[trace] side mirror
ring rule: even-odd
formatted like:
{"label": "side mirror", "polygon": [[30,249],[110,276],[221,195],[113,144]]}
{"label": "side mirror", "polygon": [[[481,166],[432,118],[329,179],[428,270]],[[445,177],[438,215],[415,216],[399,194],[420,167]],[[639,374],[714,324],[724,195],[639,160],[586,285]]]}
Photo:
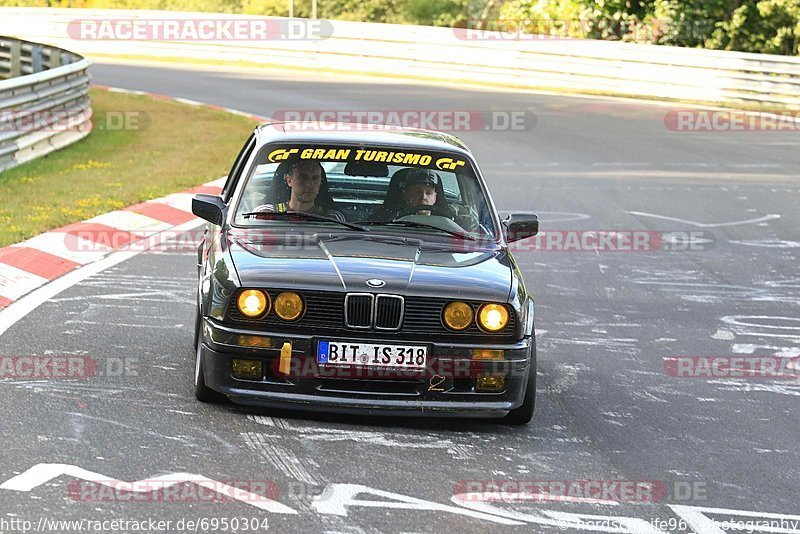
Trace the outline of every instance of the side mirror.
{"label": "side mirror", "polygon": [[511,213],[502,222],[505,227],[506,238],[509,243],[532,237],[538,234],[539,228],[539,223],[538,216],[534,214],[522,213]]}
{"label": "side mirror", "polygon": [[225,211],[227,207],[221,197],[213,195],[203,194],[196,194],[192,200],[192,210],[193,214],[213,224],[220,226],[223,224]]}

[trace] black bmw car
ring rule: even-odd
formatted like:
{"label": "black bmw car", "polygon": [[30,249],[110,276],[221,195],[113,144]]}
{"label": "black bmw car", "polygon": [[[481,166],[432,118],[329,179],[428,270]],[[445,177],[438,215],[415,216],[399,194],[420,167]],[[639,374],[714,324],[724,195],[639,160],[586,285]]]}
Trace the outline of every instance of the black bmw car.
{"label": "black bmw car", "polygon": [[527,424],[534,412],[536,373],[534,301],[506,244],[538,233],[538,219],[532,215],[511,215],[500,221],[473,155],[456,137],[438,132],[415,130],[363,130],[304,128],[302,123],[272,123],[256,128],[236,159],[221,196],[195,195],[192,211],[207,221],[206,234],[198,250],[199,285],[197,295],[195,389],[198,400],[209,401],[225,397],[241,404],[331,412],[500,418],[510,424]]}

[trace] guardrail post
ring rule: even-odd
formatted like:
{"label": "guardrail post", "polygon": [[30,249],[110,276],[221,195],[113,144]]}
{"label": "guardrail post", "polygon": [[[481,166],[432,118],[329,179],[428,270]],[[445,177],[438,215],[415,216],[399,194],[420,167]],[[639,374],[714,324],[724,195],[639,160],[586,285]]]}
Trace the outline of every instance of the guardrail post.
{"label": "guardrail post", "polygon": [[21,42],[17,40],[13,40],[9,42],[10,58],[10,77],[14,77],[21,76]]}
{"label": "guardrail post", "polygon": [[62,64],[61,59],[62,59],[61,54],[61,50],[57,48],[53,48],[50,50],[49,63],[48,67],[51,69],[59,67]]}
{"label": "guardrail post", "polygon": [[36,44],[31,47],[31,55],[32,73],[38,73],[43,71],[43,45]]}

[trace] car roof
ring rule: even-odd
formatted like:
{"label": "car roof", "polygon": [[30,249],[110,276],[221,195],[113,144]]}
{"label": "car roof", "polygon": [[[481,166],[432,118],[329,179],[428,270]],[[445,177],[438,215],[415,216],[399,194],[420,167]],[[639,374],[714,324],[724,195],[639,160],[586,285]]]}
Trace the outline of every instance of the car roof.
{"label": "car roof", "polygon": [[458,152],[471,157],[469,149],[456,137],[447,133],[430,130],[369,125],[369,129],[353,130],[354,124],[338,123],[326,123],[324,130],[319,128],[318,123],[288,122],[268,122],[256,128],[260,143],[286,142],[290,143],[301,142],[329,144],[382,145],[439,151]]}

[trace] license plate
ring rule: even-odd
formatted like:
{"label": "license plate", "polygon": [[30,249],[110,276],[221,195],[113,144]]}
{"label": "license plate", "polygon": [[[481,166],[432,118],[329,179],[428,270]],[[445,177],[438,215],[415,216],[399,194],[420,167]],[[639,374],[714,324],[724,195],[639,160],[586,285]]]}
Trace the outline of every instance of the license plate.
{"label": "license plate", "polygon": [[348,365],[385,367],[409,369],[425,369],[427,361],[427,347],[423,346],[395,345],[323,340],[318,342],[317,359],[318,364],[331,365]]}

